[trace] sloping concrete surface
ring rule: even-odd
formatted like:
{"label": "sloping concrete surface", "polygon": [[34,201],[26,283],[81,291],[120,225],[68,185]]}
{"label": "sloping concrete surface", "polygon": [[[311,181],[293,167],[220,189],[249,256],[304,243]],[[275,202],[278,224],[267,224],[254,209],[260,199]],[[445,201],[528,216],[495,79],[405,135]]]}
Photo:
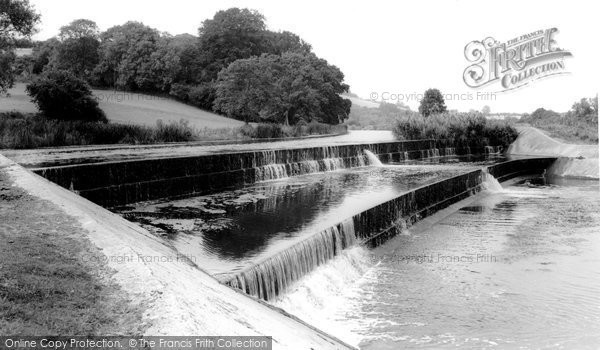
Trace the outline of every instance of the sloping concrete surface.
{"label": "sloping concrete surface", "polygon": [[13,183],[39,199],[48,201],[61,210],[65,215],[76,219],[83,229],[81,233],[100,249],[107,258],[107,265],[117,272],[112,276],[116,283],[138,303],[148,306],[144,314],[144,322],[150,325],[145,334],[149,336],[166,335],[188,335],[273,336],[273,349],[349,349],[348,345],[287,314],[282,310],[253,299],[240,292],[228,288],[204,272],[186,257],[180,256],[162,241],[140,227],[71,192],[32,173],[0,154],[0,171],[9,176]]}
{"label": "sloping concrete surface", "polygon": [[548,173],[555,176],[575,178],[583,178],[598,179],[600,170],[598,145],[585,145],[569,144],[558,141],[548,136],[538,129],[531,127],[527,127],[519,130],[519,135],[516,141],[512,143],[508,149],[507,154],[515,156],[554,157],[560,157],[550,168]]}

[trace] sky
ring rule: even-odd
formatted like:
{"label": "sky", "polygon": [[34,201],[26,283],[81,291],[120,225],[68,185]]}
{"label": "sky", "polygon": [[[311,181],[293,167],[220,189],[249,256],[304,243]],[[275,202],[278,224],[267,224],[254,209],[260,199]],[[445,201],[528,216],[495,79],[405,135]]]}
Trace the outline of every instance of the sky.
{"label": "sky", "polygon": [[[34,39],[43,40],[56,35],[60,27],[76,19],[85,18],[95,21],[102,30],[131,20],[140,21],[159,30],[174,34],[187,33],[196,34],[202,21],[213,16],[215,12],[232,7],[244,7],[257,10],[265,16],[269,29],[292,31],[311,44],[315,53],[341,69],[352,92],[366,99],[373,97],[393,103],[400,101],[416,109],[418,105],[417,96],[429,88],[437,88],[445,94],[448,108],[463,111],[490,106],[492,112],[531,112],[539,106],[561,112],[569,110],[573,103],[584,97],[594,97],[598,92],[599,67],[598,26],[593,1],[484,1],[480,0],[342,1],[306,0],[302,1],[226,0],[213,1],[183,0],[156,1],[152,0],[113,0],[93,1],[71,0],[29,0],[43,17]],[[564,62],[567,73],[535,81],[522,88],[506,92],[496,92],[502,89],[497,85],[476,89],[468,87],[463,80],[463,73],[469,63],[464,56],[465,45],[472,41],[492,37],[501,42],[532,32],[556,27],[559,31],[554,37],[558,46],[573,53]]]}

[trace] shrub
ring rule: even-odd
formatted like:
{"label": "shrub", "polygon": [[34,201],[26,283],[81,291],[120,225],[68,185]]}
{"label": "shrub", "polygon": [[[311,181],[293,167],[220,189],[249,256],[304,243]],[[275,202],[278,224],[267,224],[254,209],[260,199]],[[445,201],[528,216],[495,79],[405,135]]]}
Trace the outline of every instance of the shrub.
{"label": "shrub", "polygon": [[209,83],[204,83],[194,87],[190,89],[189,94],[189,102],[193,105],[206,110],[212,110],[215,97],[215,88]]}
{"label": "shrub", "polygon": [[183,102],[189,102],[190,96],[189,98],[190,91],[192,88],[191,86],[183,84],[173,84],[169,93],[174,98]]}
{"label": "shrub", "polygon": [[93,96],[89,85],[83,80],[78,78],[68,71],[50,71],[27,85],[27,92],[31,97],[45,117],[50,119],[69,120],[102,121],[106,123],[107,119],[103,111],[99,108],[98,103]]}
{"label": "shrub", "polygon": [[310,136],[311,135],[330,134],[332,131],[332,127],[330,126],[332,125],[315,122],[314,121],[307,124],[307,132]]}
{"label": "shrub", "polygon": [[498,120],[488,120],[480,112],[474,113],[447,113],[435,115],[431,115],[427,118],[419,116],[414,116],[398,120],[396,125],[393,130],[397,138],[403,140],[434,139],[442,139],[449,140],[458,145],[467,146],[477,146],[500,145],[506,147],[516,139],[518,135],[517,131],[513,126],[506,122]]}
{"label": "shrub", "polygon": [[264,124],[260,123],[255,128],[255,133],[254,138],[282,138],[285,136],[282,125],[278,124]]}
{"label": "shrub", "polygon": [[[193,141],[201,139],[205,136],[193,129],[185,122],[158,123],[153,127],[135,125],[103,123],[76,120],[72,121],[49,119],[36,115],[25,115],[15,112],[10,113],[0,113],[0,148],[31,148],[78,145],[107,144],[140,144]],[[233,133],[230,131],[222,130],[210,137],[217,138],[224,136],[231,138]]]}

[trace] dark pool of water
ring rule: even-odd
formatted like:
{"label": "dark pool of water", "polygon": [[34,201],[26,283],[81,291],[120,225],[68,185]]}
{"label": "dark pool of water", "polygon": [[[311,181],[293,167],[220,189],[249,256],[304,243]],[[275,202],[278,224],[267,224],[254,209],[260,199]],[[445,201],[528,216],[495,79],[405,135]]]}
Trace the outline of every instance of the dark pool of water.
{"label": "dark pool of water", "polygon": [[201,267],[214,274],[236,271],[305,237],[319,232],[376,205],[392,199],[412,188],[463,173],[469,168],[478,168],[479,165],[463,165],[458,166],[412,165],[356,168],[260,183],[236,190],[210,195],[192,197],[176,200],[147,202],[115,210],[128,219],[139,223],[154,233],[164,237],[180,252],[189,257]]}
{"label": "dark pool of water", "polygon": [[518,349],[597,349],[600,344],[600,194],[597,181],[552,181],[552,185],[539,187],[525,181],[508,186],[501,192],[485,192],[460,204],[453,212],[438,213],[434,224],[425,223],[415,226],[376,250],[355,249],[316,270],[275,303],[292,313],[365,349],[469,348]]}

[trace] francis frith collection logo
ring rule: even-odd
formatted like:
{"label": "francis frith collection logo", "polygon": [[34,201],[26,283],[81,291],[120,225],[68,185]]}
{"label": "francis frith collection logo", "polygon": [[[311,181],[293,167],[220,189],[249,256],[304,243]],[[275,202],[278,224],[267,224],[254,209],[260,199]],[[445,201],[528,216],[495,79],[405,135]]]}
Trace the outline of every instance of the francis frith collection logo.
{"label": "francis frith collection logo", "polygon": [[464,54],[470,65],[464,70],[463,79],[468,87],[476,88],[499,83],[499,91],[506,91],[521,87],[541,78],[568,73],[565,67],[564,58],[573,55],[569,51],[559,48],[554,38],[557,28],[550,28],[545,30],[540,30],[520,36],[502,43],[490,37],[480,41],[472,41],[465,46]]}

